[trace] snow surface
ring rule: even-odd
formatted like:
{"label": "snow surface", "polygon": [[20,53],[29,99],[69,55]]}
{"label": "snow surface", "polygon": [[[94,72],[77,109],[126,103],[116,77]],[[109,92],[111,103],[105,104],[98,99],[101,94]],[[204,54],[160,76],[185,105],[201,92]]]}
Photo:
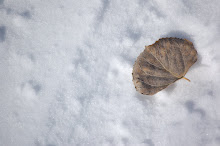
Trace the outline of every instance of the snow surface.
{"label": "snow surface", "polygon": [[[89,145],[93,146],[104,145],[137,145],[160,146],[220,146],[220,140],[220,8],[220,0],[214,0],[129,0],[45,0],[0,0],[0,128],[0,146],[58,146]],[[144,46],[152,44],[161,37],[173,37],[186,38],[193,42],[200,58],[190,69],[186,75],[191,81],[180,80],[166,89],[153,96],[145,96],[137,93],[132,82],[132,67],[138,55],[144,50]]]}

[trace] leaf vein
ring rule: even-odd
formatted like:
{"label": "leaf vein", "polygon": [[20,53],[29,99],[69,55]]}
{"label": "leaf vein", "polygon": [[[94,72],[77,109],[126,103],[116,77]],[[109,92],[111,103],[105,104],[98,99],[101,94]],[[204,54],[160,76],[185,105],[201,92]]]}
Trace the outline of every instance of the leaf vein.
{"label": "leaf vein", "polygon": [[166,69],[162,63],[150,52],[151,55],[162,65],[164,69],[174,76],[174,77],[179,78],[179,77],[175,75],[167,69]]}

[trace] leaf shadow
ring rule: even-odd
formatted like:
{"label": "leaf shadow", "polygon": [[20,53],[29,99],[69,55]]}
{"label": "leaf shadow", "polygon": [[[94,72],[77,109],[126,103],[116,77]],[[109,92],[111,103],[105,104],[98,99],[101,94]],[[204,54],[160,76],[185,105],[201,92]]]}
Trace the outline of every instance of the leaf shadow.
{"label": "leaf shadow", "polygon": [[194,38],[193,40],[192,35],[190,35],[183,31],[178,30],[175,30],[171,31],[168,33],[164,35],[161,36],[164,37],[174,37],[179,38],[186,39],[194,43]]}
{"label": "leaf shadow", "polygon": [[197,54],[197,62],[196,60],[195,64],[194,64],[189,68],[189,72],[190,70],[194,70],[195,68],[204,67],[209,67],[209,65],[205,64],[202,63],[202,56],[199,54]]}
{"label": "leaf shadow", "polygon": [[168,94],[172,94],[173,90],[178,86],[174,83],[172,84],[170,84],[167,88],[166,87],[164,91]]}

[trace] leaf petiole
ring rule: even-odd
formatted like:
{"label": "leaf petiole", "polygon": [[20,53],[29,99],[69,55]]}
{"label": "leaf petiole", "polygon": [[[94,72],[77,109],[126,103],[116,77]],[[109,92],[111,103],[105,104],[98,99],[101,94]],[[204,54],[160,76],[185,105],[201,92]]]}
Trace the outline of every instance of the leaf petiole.
{"label": "leaf petiole", "polygon": [[181,78],[184,79],[190,82],[191,81],[187,78],[183,77]]}

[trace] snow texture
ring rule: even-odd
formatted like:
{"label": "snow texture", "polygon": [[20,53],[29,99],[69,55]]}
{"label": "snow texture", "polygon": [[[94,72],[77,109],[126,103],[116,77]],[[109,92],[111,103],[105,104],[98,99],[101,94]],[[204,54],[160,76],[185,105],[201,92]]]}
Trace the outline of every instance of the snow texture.
{"label": "snow texture", "polygon": [[[0,129],[0,146],[60,146],[89,145],[93,146],[106,145],[119,145],[174,146],[220,146],[220,8],[220,0],[214,0],[116,0],[0,0]],[[131,74],[134,62],[139,54],[143,51],[145,46],[152,44],[161,37],[172,37],[185,38],[193,42],[198,52],[198,60],[190,69],[186,75],[191,81],[180,80],[166,89],[153,96],[145,96],[137,93],[134,87]]]}

